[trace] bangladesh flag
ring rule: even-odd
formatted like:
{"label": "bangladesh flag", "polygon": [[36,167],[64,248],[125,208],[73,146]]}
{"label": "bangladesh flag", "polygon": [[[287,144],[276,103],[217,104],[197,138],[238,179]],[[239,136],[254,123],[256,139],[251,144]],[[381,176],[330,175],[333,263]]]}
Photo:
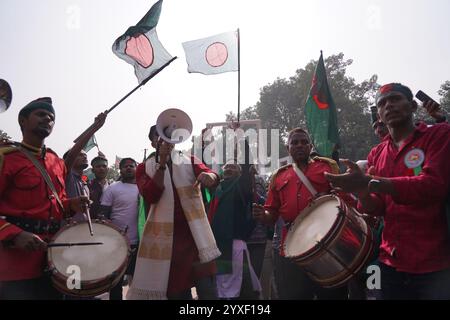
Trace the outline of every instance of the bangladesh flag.
{"label": "bangladesh flag", "polygon": [[93,148],[97,146],[98,148],[98,145],[95,138],[95,135],[92,135],[92,136],[87,143],[83,149],[86,153],[90,151]]}
{"label": "bangladesh flag", "polygon": [[310,91],[305,107],[305,112],[307,127],[313,143],[316,149],[320,155],[331,158],[335,145],[339,143],[339,139],[336,108],[328,85],[322,53],[322,51],[314,75]]}
{"label": "bangladesh flag", "polygon": [[155,74],[167,63],[174,59],[162,45],[157,36],[156,29],[160,15],[163,0],[159,0],[136,25],[131,27],[121,36],[114,42],[112,49],[117,56],[134,66],[136,77],[141,85],[146,79]]}

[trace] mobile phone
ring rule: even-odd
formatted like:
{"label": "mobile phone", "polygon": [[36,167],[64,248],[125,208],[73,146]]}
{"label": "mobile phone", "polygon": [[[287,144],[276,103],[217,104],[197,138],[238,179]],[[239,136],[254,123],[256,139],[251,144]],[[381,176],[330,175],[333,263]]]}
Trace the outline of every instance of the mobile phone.
{"label": "mobile phone", "polygon": [[422,91],[420,89],[416,94],[416,96],[415,97],[423,103],[425,103],[425,102],[430,100],[436,103],[438,103]]}

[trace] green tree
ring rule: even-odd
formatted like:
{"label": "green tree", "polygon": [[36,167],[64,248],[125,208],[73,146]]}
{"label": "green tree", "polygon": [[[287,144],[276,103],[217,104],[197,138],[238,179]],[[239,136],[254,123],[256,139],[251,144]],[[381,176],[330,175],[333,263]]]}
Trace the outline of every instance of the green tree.
{"label": "green tree", "polygon": [[0,141],[5,140],[10,140],[11,138],[7,133],[0,129]]}
{"label": "green tree", "polygon": [[107,179],[109,181],[117,181],[120,175],[119,169],[117,168],[115,164],[113,164],[108,168]]}
{"label": "green tree", "polygon": [[[354,62],[350,59],[344,59],[344,54],[340,53],[324,59],[330,89],[337,108],[338,118],[338,124],[341,142],[340,157],[348,158],[354,160],[365,159],[371,147],[377,143],[371,127],[370,107],[374,102],[375,93],[379,87],[376,74],[359,84],[346,74],[347,67]],[[253,106],[242,111],[241,119],[256,118],[261,119],[263,128],[280,130],[280,158],[287,154],[284,146],[288,131],[296,127],[306,127],[304,108],[311,85],[313,74],[318,61],[313,59],[303,68],[298,69],[293,76],[288,79],[277,78],[274,82],[261,88],[259,101]]]}
{"label": "green tree", "polygon": [[449,114],[450,110],[450,81],[448,80],[442,84],[438,93],[441,97],[440,99],[440,103],[443,109],[445,110],[446,114]]}

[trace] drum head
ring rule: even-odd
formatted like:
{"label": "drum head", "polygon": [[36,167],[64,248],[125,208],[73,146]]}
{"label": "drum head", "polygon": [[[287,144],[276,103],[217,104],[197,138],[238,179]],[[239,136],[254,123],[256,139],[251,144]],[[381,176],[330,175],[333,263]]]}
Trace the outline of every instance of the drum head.
{"label": "drum head", "polygon": [[291,226],[286,237],[285,244],[285,257],[297,257],[305,253],[316,246],[318,242],[324,239],[324,238],[332,228],[338,216],[340,202],[337,197],[331,195],[327,195],[321,197],[314,201],[312,205],[308,207],[299,215]]}
{"label": "drum head", "polygon": [[53,247],[48,250],[49,261],[51,261],[58,272],[66,276],[71,275],[73,271],[68,271],[69,266],[79,266],[81,274],[81,281],[89,281],[101,279],[110,275],[121,267],[126,260],[128,255],[128,244],[126,239],[120,232],[106,224],[98,223],[93,222],[94,237],[90,235],[87,223],[82,223],[71,226],[59,233],[52,241],[56,243],[85,242],[102,242],[102,245],[63,247]]}

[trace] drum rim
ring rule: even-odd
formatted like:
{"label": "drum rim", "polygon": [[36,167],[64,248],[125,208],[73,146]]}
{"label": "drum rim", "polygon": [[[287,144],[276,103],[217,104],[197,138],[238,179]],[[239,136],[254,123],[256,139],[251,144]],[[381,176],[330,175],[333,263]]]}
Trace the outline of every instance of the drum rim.
{"label": "drum rim", "polygon": [[[65,275],[58,270],[53,262],[51,250],[53,248],[49,248],[47,252],[47,262],[48,268],[52,282],[55,288],[65,294],[76,296],[92,296],[81,293],[85,290],[91,292],[92,292],[97,288],[102,288],[103,291],[105,287],[107,287],[105,291],[97,293],[93,296],[107,292],[113,285],[107,285],[108,283],[113,284],[115,280],[110,282],[111,274],[107,276],[94,280],[82,280],[80,284],[82,289],[70,290],[63,290],[63,286],[59,285],[61,283],[65,283],[69,277]],[[117,270],[124,270],[119,272],[120,277],[115,277],[116,279],[121,277],[125,273],[131,257],[131,246],[128,237],[124,236],[121,229],[108,220],[96,219],[91,222],[93,223],[106,225],[114,229],[120,233],[125,240],[127,245],[127,255],[125,261],[121,264]],[[53,243],[56,238],[63,232],[68,229],[77,225],[86,224],[89,222],[85,221],[79,222],[73,221],[61,228],[57,233],[53,235],[52,239],[49,244]],[[81,294],[74,294],[75,291]],[[55,285],[56,282],[58,285]]]}
{"label": "drum rim", "polygon": [[368,228],[367,236],[363,245],[353,263],[349,268],[349,272],[345,272],[343,271],[336,275],[330,278],[322,279],[312,276],[308,273],[309,276],[317,283],[323,287],[330,288],[337,287],[344,284],[352,278],[364,267],[371,256],[374,248],[373,240],[373,236],[372,229]]}
{"label": "drum rim", "polygon": [[[358,273],[367,263],[372,255],[374,249],[373,236],[373,231],[367,223],[361,216],[359,212],[354,208],[349,208],[349,210],[354,210],[355,215],[363,221],[366,227],[366,236],[363,244],[352,264],[347,268],[348,272],[344,270],[332,277],[326,279],[317,277],[314,273],[310,272],[307,268],[312,259],[317,259],[326,253],[326,249],[319,255],[312,255],[306,259],[301,260],[303,261],[294,260],[294,262],[306,272],[310,278],[324,288],[331,288],[338,287],[346,283]],[[352,222],[345,218],[342,227],[338,232],[341,233],[348,224]],[[341,234],[338,236],[333,238],[327,247],[329,247],[339,240]]]}
{"label": "drum rim", "polygon": [[[333,241],[333,235],[341,231],[343,227],[345,220],[345,215],[338,214],[336,219],[331,227],[328,231],[323,237],[320,241],[323,244],[320,246],[316,244],[312,247],[306,251],[298,255],[286,256],[286,258],[308,260],[319,252],[320,252],[320,247],[327,245]],[[344,211],[345,214],[348,210],[347,206],[341,198],[334,194],[326,194],[315,199],[311,201],[309,205],[296,217],[294,221],[290,226],[283,245],[283,250],[286,254],[286,241],[290,230],[301,220],[305,219],[307,215],[309,215],[314,204],[326,198],[333,198],[338,200],[339,204],[339,209]]]}

